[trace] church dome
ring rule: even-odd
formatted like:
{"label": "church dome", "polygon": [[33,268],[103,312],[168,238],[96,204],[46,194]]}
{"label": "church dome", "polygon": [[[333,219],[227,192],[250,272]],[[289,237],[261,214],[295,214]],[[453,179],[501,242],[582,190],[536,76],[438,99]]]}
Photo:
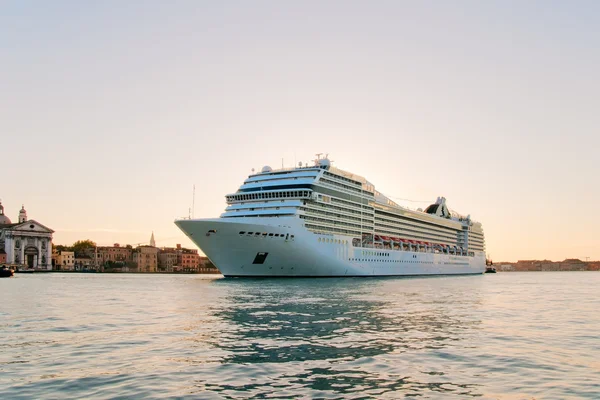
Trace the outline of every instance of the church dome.
{"label": "church dome", "polygon": [[4,208],[0,201],[0,225],[9,224],[11,224],[11,220],[4,214]]}

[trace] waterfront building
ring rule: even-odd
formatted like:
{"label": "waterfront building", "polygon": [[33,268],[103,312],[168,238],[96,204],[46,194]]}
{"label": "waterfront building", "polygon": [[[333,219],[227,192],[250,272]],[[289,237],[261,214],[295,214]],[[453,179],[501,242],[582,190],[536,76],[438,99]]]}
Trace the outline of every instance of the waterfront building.
{"label": "waterfront building", "polygon": [[55,259],[54,269],[59,270],[71,271],[74,270],[75,262],[75,256],[74,252],[70,251],[60,251],[53,253],[54,261]]}
{"label": "waterfront building", "polygon": [[83,255],[81,256],[76,256],[75,258],[74,265],[74,269],[80,271],[78,270],[90,269],[94,267],[93,261],[92,257],[91,257]]}
{"label": "waterfront building", "polygon": [[199,273],[218,274],[221,272],[212,264],[208,258],[209,257],[200,257],[200,262],[198,270]]}
{"label": "waterfront building", "polygon": [[177,265],[178,256],[175,248],[169,248],[163,247],[160,251],[158,255],[158,267],[160,271],[167,272],[172,272]]}
{"label": "waterfront building", "polygon": [[19,212],[18,216],[17,223],[12,223],[10,219],[5,215],[2,203],[0,201],[0,253],[4,251],[5,257],[4,263],[18,267],[52,270],[52,238],[53,230],[34,220],[28,219],[24,205]]}
{"label": "waterfront building", "polygon": [[133,261],[133,248],[129,245],[123,247],[118,243],[116,243],[112,246],[98,246],[96,250],[92,256],[93,264],[95,266],[103,266],[108,263],[125,265],[126,264]]}
{"label": "waterfront building", "polygon": [[133,261],[137,266],[137,272],[157,272],[158,262],[158,255],[159,249],[152,246],[145,245],[143,246],[138,246],[133,253]]}
{"label": "waterfront building", "polygon": [[200,265],[200,257],[196,249],[190,249],[180,248],[178,252],[178,265],[183,271],[190,272],[197,272]]}
{"label": "waterfront building", "polygon": [[160,249],[158,257],[158,267],[160,271],[167,272],[189,272],[212,273],[220,273],[212,264],[207,257],[201,257],[196,249],[192,249],[182,248],[181,244],[177,244],[175,248],[168,247],[164,247]]}

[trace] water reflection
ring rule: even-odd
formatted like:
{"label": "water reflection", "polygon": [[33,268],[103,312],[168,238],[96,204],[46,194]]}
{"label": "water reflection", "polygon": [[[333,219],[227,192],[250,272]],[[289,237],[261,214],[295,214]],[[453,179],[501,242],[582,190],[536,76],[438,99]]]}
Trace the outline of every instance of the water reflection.
{"label": "water reflection", "polygon": [[88,274],[32,274],[0,282],[0,326],[5,344],[0,354],[0,399],[66,398],[396,398],[414,396],[445,399],[478,396],[485,398],[600,398],[597,333],[600,329],[598,290],[600,275],[595,273],[532,273],[458,278],[404,279],[227,280],[203,276],[179,276]]}
{"label": "water reflection", "polygon": [[[219,334],[209,339],[210,346],[221,351],[220,363],[227,365],[257,366],[267,364],[268,376],[254,375],[249,379],[217,384],[202,379],[197,382],[202,389],[231,395],[239,390],[265,394],[275,388],[297,391],[307,390],[314,396],[360,394],[378,396],[400,390],[417,393],[423,390],[467,395],[472,393],[473,385],[450,383],[441,372],[423,362],[419,366],[420,371],[414,371],[414,356],[420,352],[442,351],[449,346],[456,346],[477,332],[479,322],[468,310],[480,300],[476,297],[456,298],[437,292],[440,282],[427,279],[386,279],[311,280],[222,280],[212,282],[223,294],[218,305],[212,306],[211,315],[219,321]],[[403,360],[405,352],[410,352],[411,356]]]}

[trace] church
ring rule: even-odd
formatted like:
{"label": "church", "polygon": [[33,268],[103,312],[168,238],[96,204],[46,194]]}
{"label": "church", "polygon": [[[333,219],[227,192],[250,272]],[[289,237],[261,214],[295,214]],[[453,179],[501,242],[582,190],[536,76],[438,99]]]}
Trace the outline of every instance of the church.
{"label": "church", "polygon": [[52,235],[54,231],[34,220],[28,220],[26,211],[23,206],[19,213],[17,223],[12,223],[9,217],[5,215],[3,206],[0,200],[0,263],[7,264],[19,268],[39,269],[48,270],[52,270]]}

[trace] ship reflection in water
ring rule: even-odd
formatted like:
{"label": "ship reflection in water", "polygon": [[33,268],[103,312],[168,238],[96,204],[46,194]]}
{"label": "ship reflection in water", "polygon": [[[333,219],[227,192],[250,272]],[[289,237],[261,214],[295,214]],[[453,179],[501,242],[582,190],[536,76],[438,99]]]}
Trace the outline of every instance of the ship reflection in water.
{"label": "ship reflection in water", "polygon": [[[229,379],[200,378],[197,382],[198,388],[233,396],[240,391],[249,391],[254,395],[305,396],[310,397],[364,395],[380,396],[400,391],[404,394],[418,394],[424,391],[460,395],[478,395],[477,386],[466,376],[456,380],[456,374],[449,380],[438,359],[460,357],[460,349],[475,346],[480,322],[471,310],[479,304],[477,296],[465,294],[459,297],[439,289],[444,279],[388,279],[302,280],[222,280],[213,282],[226,294],[211,312],[221,329],[207,341],[222,353],[219,361],[228,372]],[[464,278],[476,286],[481,277]]]}

